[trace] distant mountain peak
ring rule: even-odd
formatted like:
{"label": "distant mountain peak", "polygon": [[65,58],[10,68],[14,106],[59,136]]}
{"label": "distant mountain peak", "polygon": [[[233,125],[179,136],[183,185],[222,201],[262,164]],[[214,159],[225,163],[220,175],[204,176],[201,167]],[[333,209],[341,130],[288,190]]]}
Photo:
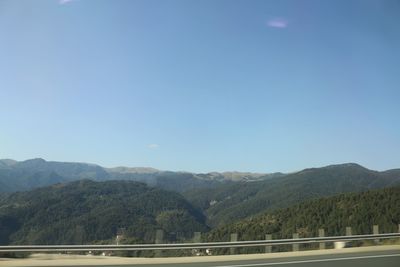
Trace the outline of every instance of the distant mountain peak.
{"label": "distant mountain peak", "polygon": [[157,173],[161,171],[159,170],[154,168],[148,167],[130,167],[118,166],[120,167],[107,168],[108,171],[112,172],[127,173],[125,174],[132,173]]}
{"label": "distant mountain peak", "polygon": [[341,164],[334,164],[321,167],[317,167],[307,168],[297,172],[293,172],[296,173],[307,172],[312,171],[325,170],[323,169],[328,170],[336,169],[338,170],[343,169],[341,170],[350,169],[368,170],[370,170],[356,163],[343,163]]}
{"label": "distant mountain peak", "polygon": [[0,163],[1,163],[6,166],[11,166],[17,163],[18,161],[10,159],[0,159]]}
{"label": "distant mountain peak", "polygon": [[24,161],[20,161],[15,164],[15,166],[17,166],[25,168],[35,168],[44,166],[47,162],[47,161],[41,158],[35,158],[33,159],[29,159]]}
{"label": "distant mountain peak", "polygon": [[21,162],[42,162],[40,163],[45,162],[46,162],[46,160],[42,158],[32,158],[34,159],[29,159]]}
{"label": "distant mountain peak", "polygon": [[350,162],[351,163],[335,164],[326,166],[325,168],[353,168],[366,169],[368,169],[359,164]]}

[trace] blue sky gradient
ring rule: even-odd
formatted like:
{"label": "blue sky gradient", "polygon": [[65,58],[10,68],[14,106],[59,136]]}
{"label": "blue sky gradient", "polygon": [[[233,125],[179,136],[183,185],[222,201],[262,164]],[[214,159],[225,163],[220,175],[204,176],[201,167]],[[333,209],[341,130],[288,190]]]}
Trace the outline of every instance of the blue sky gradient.
{"label": "blue sky gradient", "polygon": [[150,166],[161,169],[203,172],[234,170],[259,172],[290,171],[344,162],[356,162],[370,168],[381,170],[400,167],[400,1],[394,0],[293,0],[289,1],[221,0],[182,1],[128,0],[44,0],[40,1],[0,0],[0,153],[0,157],[21,160],[40,156],[48,160],[93,162],[106,166]]}

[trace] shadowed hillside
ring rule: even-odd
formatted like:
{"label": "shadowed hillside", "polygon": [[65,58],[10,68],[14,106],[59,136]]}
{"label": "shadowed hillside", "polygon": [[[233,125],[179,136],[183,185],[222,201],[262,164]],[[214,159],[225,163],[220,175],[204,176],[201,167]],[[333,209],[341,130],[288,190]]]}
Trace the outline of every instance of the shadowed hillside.
{"label": "shadowed hillside", "polygon": [[168,233],[173,232],[178,233],[183,237],[191,237],[194,231],[206,231],[205,219],[200,211],[194,208],[179,194],[149,187],[141,183],[126,181],[118,181],[96,182],[85,180],[64,184],[59,184],[26,192],[14,193],[0,200],[0,243],[5,244],[76,244],[91,243],[97,241],[114,239],[118,230],[124,228],[124,234],[135,242],[154,242],[154,234],[157,229],[162,229]]}

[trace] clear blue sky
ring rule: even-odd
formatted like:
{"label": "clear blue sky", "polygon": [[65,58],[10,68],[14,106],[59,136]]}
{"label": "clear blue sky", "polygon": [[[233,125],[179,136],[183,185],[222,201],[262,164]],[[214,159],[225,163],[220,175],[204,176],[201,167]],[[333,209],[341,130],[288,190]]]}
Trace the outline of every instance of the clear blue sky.
{"label": "clear blue sky", "polygon": [[60,161],[83,161],[105,165],[150,166],[161,169],[203,172],[233,170],[261,172],[293,171],[308,167],[348,162],[356,162],[370,168],[380,170],[400,167],[400,1],[394,0],[314,0],[268,0],[264,1],[244,0],[180,0],[125,0],[0,0],[0,157],[21,160],[36,157]]}

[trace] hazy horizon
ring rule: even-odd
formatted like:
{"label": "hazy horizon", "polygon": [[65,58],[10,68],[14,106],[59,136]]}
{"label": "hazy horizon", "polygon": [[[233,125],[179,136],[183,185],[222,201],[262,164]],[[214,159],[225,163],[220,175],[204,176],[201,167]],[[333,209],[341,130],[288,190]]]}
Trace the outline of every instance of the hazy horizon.
{"label": "hazy horizon", "polygon": [[355,164],[373,171],[378,171],[380,172],[397,169],[400,169],[400,166],[388,169],[384,169],[380,170],[371,168],[367,166],[362,165],[356,162],[348,162],[334,163],[326,165],[314,166],[306,166],[302,168],[297,170],[285,171],[279,170],[259,172],[255,171],[247,171],[232,169],[234,170],[219,170],[199,171],[194,171],[182,169],[160,169],[153,166],[146,166],[126,165],[122,165],[108,166],[104,165],[94,162],[70,161],[55,160],[38,157],[36,158],[32,158],[20,160],[9,158],[0,158],[0,160],[13,160],[19,162],[30,160],[41,159],[47,162],[52,162],[75,163],[81,163],[85,164],[96,165],[107,169],[120,168],[134,168],[153,169],[159,171],[185,172],[190,173],[200,174],[215,173],[213,172],[222,173],[241,173],[264,174],[268,174],[279,173],[286,174],[295,173],[306,169],[315,168],[321,168],[330,166],[351,164]]}

